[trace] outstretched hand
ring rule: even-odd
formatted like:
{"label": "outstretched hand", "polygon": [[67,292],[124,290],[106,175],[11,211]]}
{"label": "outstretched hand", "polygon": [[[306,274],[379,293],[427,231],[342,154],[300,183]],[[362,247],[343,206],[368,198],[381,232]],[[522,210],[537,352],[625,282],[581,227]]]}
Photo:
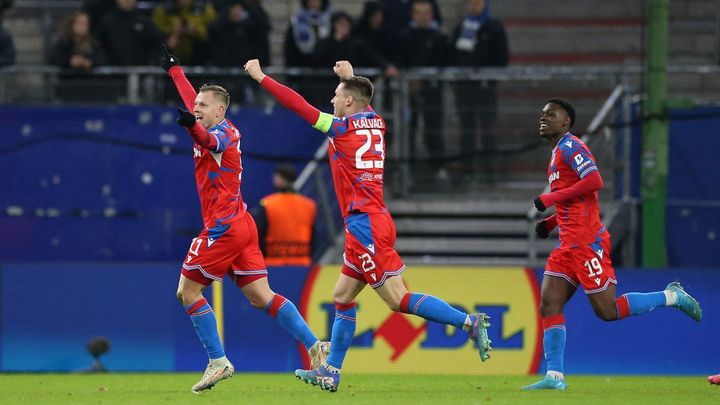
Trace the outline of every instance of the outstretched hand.
{"label": "outstretched hand", "polygon": [[186,128],[190,128],[194,126],[196,122],[196,118],[193,114],[188,111],[181,108],[177,108],[178,113],[178,117],[176,121],[178,125]]}
{"label": "outstretched hand", "polygon": [[337,76],[341,79],[348,78],[354,76],[353,68],[350,62],[346,60],[342,60],[336,62],[333,70]]}
{"label": "outstretched hand", "polygon": [[257,81],[257,82],[261,82],[266,76],[262,70],[258,59],[251,59],[244,65],[244,69],[247,71],[251,78]]}
{"label": "outstretched hand", "polygon": [[161,58],[160,63],[163,69],[168,72],[172,67],[181,65],[178,58],[171,54],[165,44],[161,44]]}

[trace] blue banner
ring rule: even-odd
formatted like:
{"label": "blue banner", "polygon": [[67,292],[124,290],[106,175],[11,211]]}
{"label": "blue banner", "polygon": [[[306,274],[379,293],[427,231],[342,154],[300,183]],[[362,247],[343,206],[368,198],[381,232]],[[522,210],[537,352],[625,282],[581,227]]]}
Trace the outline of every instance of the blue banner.
{"label": "blue banner", "polygon": [[[110,371],[203,371],[208,359],[181,304],[175,298],[180,264],[165,263],[8,263],[0,268],[0,371],[79,371],[93,364],[85,345],[94,336],[108,337],[111,349],[101,360]],[[446,327],[429,323],[425,326],[420,318],[390,312],[372,291],[362,293],[358,317],[358,346],[351,348],[347,371],[380,373],[415,369],[413,360],[432,365],[429,370],[459,373],[523,374],[544,369],[544,362],[536,363],[543,356],[536,307],[542,270],[466,268],[414,267],[403,274],[409,285],[462,306],[469,298],[473,308],[493,312],[495,329],[491,331],[496,348],[489,363],[480,366],[476,356],[464,356],[461,350],[474,354],[463,335],[448,334]],[[720,293],[720,269],[689,269],[657,270],[617,269],[618,293],[660,291],[671,281],[679,279],[704,308],[704,320],[698,324],[674,308],[660,308],[650,313],[616,322],[603,322],[596,318],[583,291],[578,291],[565,308],[568,336],[564,362],[567,374],[701,374],[715,371],[720,363],[720,347],[715,343],[720,331]],[[288,372],[302,365],[301,349],[291,336],[268,314],[251,306],[231,281],[224,284],[224,323],[226,352],[239,371]],[[337,267],[311,272],[306,268],[270,268],[270,288],[291,300],[304,314],[320,340],[329,338],[327,320],[332,318],[332,280],[337,278]],[[457,355],[474,361],[460,370],[447,357]],[[485,280],[485,284],[453,284],[452,280],[476,279]],[[378,356],[386,363],[364,361],[367,356]],[[406,336],[403,330],[416,331],[417,337]],[[473,291],[468,296],[465,285]]]}
{"label": "blue banner", "polygon": [[[174,108],[152,106],[109,108],[67,107],[3,107],[0,111],[0,119],[3,123],[0,140],[0,256],[2,260],[146,261],[175,260],[184,254],[190,241],[203,228],[195,182],[191,137],[174,122],[177,114]],[[325,138],[292,113],[282,108],[269,110],[243,109],[230,112],[229,117],[240,129],[243,166],[242,195],[249,207],[257,206],[259,199],[273,191],[272,172],[277,163],[293,157],[299,170],[309,161]]]}

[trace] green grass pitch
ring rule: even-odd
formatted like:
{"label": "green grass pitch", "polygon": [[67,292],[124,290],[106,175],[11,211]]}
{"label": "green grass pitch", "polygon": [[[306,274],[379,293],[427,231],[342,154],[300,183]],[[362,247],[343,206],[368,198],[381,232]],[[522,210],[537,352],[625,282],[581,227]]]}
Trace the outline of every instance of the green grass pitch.
{"label": "green grass pitch", "polygon": [[116,373],[112,374],[0,374],[0,401],[3,405],[14,404],[208,404],[280,404],[284,405],[307,404],[374,404],[555,404],[560,403],[583,404],[720,404],[720,387],[710,386],[704,376],[686,377],[656,376],[570,376],[568,380],[569,388],[567,392],[525,392],[517,390],[520,386],[537,381],[537,376],[446,376],[390,375],[344,375],[338,393],[329,393],[298,381],[290,374],[236,374],[233,378],[223,381],[213,389],[201,395],[191,393],[190,388],[200,377],[201,373],[128,374]]}

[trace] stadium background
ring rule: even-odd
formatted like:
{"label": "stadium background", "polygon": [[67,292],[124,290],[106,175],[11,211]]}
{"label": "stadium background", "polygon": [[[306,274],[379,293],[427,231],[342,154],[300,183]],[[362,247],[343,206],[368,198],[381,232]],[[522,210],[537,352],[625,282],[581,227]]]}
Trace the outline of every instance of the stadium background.
{"label": "stadium background", "polygon": [[[720,260],[717,255],[720,209],[715,151],[720,150],[720,120],[717,107],[717,1],[671,2],[669,88],[673,109],[669,111],[669,168],[665,218],[653,219],[665,223],[667,260],[661,268],[643,266],[642,184],[641,97],[648,89],[643,74],[648,1],[631,8],[627,2],[603,2],[603,10],[615,8],[619,14],[589,17],[562,1],[531,22],[531,1],[493,2],[494,14],[506,20],[513,60],[506,70],[473,73],[468,78],[501,80],[499,120],[504,142],[498,182],[493,186],[477,183],[429,192],[434,183],[410,169],[405,153],[404,85],[414,77],[427,77],[438,72],[409,72],[396,83],[386,83],[393,106],[386,111],[397,127],[388,183],[391,211],[399,214],[400,250],[409,261],[408,284],[448,298],[452,304],[468,309],[482,308],[494,316],[494,361],[480,365],[468,343],[447,330],[387,311],[367,292],[360,297],[358,336],[348,361],[348,371],[407,373],[427,364],[437,373],[518,374],[542,372],[536,307],[541,263],[548,249],[529,238],[526,214],[532,198],[544,185],[547,149],[533,138],[536,114],[544,99],[561,94],[578,101],[580,127],[594,137],[608,189],[603,194],[606,218],[612,215],[621,292],[658,290],[671,280],[680,279],[704,305],[705,319],[699,326],[671,310],[609,325],[595,319],[582,294],[576,295],[567,310],[570,339],[566,359],[568,373],[701,374],[714,372],[720,363],[720,348],[711,344],[718,331]],[[80,104],[62,103],[50,89],[57,71],[32,58],[41,37],[18,50],[18,65],[2,69],[0,160],[0,371],[77,371],[93,362],[84,346],[91,336],[107,336],[113,346],[102,362],[112,371],[200,371],[205,365],[204,353],[174,295],[180,260],[201,223],[190,161],[191,141],[174,123],[174,99],[162,84],[166,79],[159,68],[99,71],[87,85],[97,97]],[[328,253],[318,268],[271,268],[272,287],[297,303],[320,338],[326,336],[332,281],[337,271],[336,208],[323,159],[313,159],[323,140],[296,117],[262,99],[233,107],[230,116],[243,133],[244,196],[250,208],[271,191],[270,174],[276,162],[291,160],[306,172],[301,189],[323,206]],[[229,353],[240,370],[281,372],[295,369],[303,361],[296,345],[265,314],[252,309],[234,288],[224,289],[224,334]],[[4,21],[20,36],[51,27],[78,2],[18,2]],[[412,225],[428,223],[442,229],[448,217],[480,224],[481,232],[432,233]],[[101,96],[102,84],[123,88],[135,78],[145,84],[118,103]],[[278,33],[296,2],[268,3]],[[440,2],[448,26],[458,19],[462,1]],[[452,101],[446,89],[447,141],[457,140],[457,122],[452,122]],[[198,67],[190,79],[197,84],[219,76]],[[483,228],[501,219],[505,238]],[[467,72],[442,72],[438,77],[450,83]],[[358,11],[357,2],[335,1],[335,7]],[[464,202],[462,216],[447,215]],[[454,249],[431,251],[431,246],[455,245]],[[508,213],[497,206],[522,208]],[[586,10],[598,2],[583,1]],[[568,49],[555,49],[553,39]],[[278,61],[277,74],[286,74]],[[594,116],[602,121],[593,129]]]}

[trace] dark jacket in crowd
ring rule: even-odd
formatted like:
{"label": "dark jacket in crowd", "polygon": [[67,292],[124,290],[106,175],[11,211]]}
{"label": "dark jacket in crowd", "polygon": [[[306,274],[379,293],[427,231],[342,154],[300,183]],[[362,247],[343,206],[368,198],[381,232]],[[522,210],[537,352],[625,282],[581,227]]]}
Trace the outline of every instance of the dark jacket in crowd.
{"label": "dark jacket in crowd", "polygon": [[99,24],[97,32],[97,37],[106,52],[108,65],[152,65],[156,64],[158,44],[162,42],[162,37],[149,18],[137,10],[126,12],[117,10],[106,15]]}
{"label": "dark jacket in crowd", "polygon": [[5,28],[0,25],[0,66],[14,65],[15,61],[15,57],[16,53],[13,39],[11,34]]}
{"label": "dark jacket in crowd", "polygon": [[64,68],[71,68],[70,61],[73,55],[79,54],[86,57],[92,61],[92,67],[100,66],[106,63],[106,59],[105,54],[101,45],[96,39],[90,38],[89,43],[85,45],[76,45],[74,41],[70,39],[62,38],[55,44],[50,53],[49,60],[50,64]]}
{"label": "dark jacket in crowd", "polygon": [[[398,51],[399,29],[390,27],[384,8],[377,2],[368,2],[365,6],[363,14],[358,22],[353,28],[353,37],[364,40],[372,48],[384,59],[393,63],[397,64]],[[370,25],[370,17],[377,12],[384,12],[384,22],[378,29],[373,30]]]}
{"label": "dark jacket in crowd", "polygon": [[216,66],[242,66],[248,59],[259,59],[262,65],[270,65],[269,33],[271,28],[269,16],[261,7],[245,2],[241,2],[246,13],[243,19],[239,21],[230,21],[228,15],[228,9],[224,10],[218,20],[208,27],[210,54],[210,64]]}
{"label": "dark jacket in crowd", "polygon": [[398,62],[405,67],[440,67],[449,65],[451,54],[447,38],[443,33],[435,29],[422,29],[411,27],[402,34],[400,40],[402,57]]}
{"label": "dark jacket in crowd", "polygon": [[509,53],[507,36],[503,25],[500,20],[490,17],[480,28],[477,33],[475,46],[470,52],[457,49],[455,45],[460,33],[462,22],[454,29],[452,48],[455,52],[454,65],[466,67],[479,67],[486,66],[503,67],[508,65],[509,59]]}

